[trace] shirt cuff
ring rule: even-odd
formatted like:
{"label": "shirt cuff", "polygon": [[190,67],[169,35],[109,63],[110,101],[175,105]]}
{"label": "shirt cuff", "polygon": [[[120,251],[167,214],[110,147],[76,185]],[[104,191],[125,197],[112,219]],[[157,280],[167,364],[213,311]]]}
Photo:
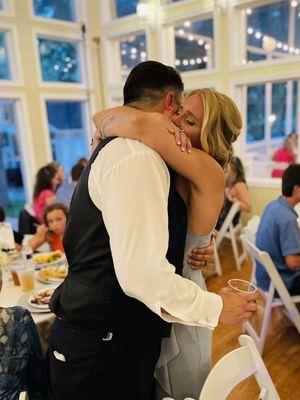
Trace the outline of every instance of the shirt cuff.
{"label": "shirt cuff", "polygon": [[203,291],[202,296],[203,296],[201,308],[199,310],[199,317],[198,321],[187,321],[176,317],[168,313],[164,312],[162,308],[157,306],[149,307],[164,320],[170,323],[178,323],[190,326],[195,326],[206,327],[213,330],[217,326],[219,322],[220,315],[223,307],[223,301],[221,296],[215,293]]}

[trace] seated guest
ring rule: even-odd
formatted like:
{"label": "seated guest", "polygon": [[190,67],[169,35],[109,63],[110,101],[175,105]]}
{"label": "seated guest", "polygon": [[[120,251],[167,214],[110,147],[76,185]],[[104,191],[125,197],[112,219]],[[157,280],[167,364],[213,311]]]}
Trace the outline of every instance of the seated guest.
{"label": "seated guest", "polygon": [[64,183],[65,179],[65,172],[62,165],[58,162],[55,161],[48,164],[46,165],[54,168],[58,175],[58,183],[55,191]]}
{"label": "seated guest", "polygon": [[[29,311],[20,307],[14,307],[4,308],[0,307],[0,400],[19,400],[19,394],[23,391],[27,391],[30,400],[41,400],[45,398],[43,394],[43,370],[44,366],[40,343],[36,328]],[[0,267],[0,292],[2,285],[2,272]]]}
{"label": "seated guest", "polygon": [[[4,208],[0,206],[0,245],[2,242],[2,248],[3,246],[3,241],[9,244],[7,248],[15,248],[18,250],[20,250],[23,239],[23,235],[13,230],[10,224],[5,222],[6,217]],[[12,234],[11,236],[10,232],[11,230]],[[13,239],[12,237],[13,234]]]}
{"label": "seated guest", "polygon": [[84,168],[84,166],[80,164],[75,164],[77,165],[74,165],[71,171],[72,182],[70,183],[64,182],[58,189],[56,193],[56,201],[60,203],[66,204],[68,206],[70,205],[71,199],[76,185]]}
{"label": "seated guest", "polygon": [[80,157],[82,158],[78,159],[77,164],[83,165],[84,167],[86,166],[88,162],[88,158],[84,157]]}
{"label": "seated guest", "polygon": [[46,242],[49,242],[50,250],[53,251],[59,250],[64,251],[62,240],[65,231],[68,214],[69,211],[67,206],[60,203],[56,203],[51,205],[44,210],[43,217],[44,224],[40,225],[37,229],[36,234],[29,240],[28,244],[33,251],[34,251]]}
{"label": "seated guest", "polygon": [[[273,157],[273,161],[275,161],[281,163],[293,164],[296,160],[296,157],[294,152],[295,134],[289,134],[285,139],[282,146],[276,151]],[[272,171],[271,177],[277,177],[281,178],[283,174],[284,168],[277,168]]]}
{"label": "seated guest", "polygon": [[60,182],[59,175],[57,171],[53,166],[48,165],[39,169],[36,176],[36,182],[34,187],[33,198],[33,207],[35,214],[36,219],[42,224],[42,215],[45,208],[55,202],[55,192]]}
{"label": "seated guest", "polygon": [[[239,202],[241,211],[250,212],[251,210],[251,199],[246,185],[245,174],[242,162],[238,157],[233,157],[230,162],[225,175],[225,195],[224,204],[217,223],[216,228],[218,230],[220,229],[231,207],[234,202]],[[233,225],[235,226],[238,224],[240,217],[241,212],[238,212],[233,220]]]}
{"label": "seated guest", "polygon": [[[287,288],[292,295],[300,294],[300,230],[297,220],[298,216],[294,208],[296,204],[300,202],[300,164],[293,164],[284,171],[282,179],[282,196],[268,204],[262,216],[260,224],[257,233],[256,244],[258,248],[269,253],[279,273]],[[258,286],[267,291],[269,287],[270,280],[263,266],[257,263],[256,276]]]}

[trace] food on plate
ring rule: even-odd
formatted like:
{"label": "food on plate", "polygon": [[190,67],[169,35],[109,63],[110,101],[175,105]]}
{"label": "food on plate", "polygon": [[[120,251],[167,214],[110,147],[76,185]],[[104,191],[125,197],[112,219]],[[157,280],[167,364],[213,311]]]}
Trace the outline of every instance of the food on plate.
{"label": "food on plate", "polygon": [[40,305],[45,305],[49,304],[51,297],[54,291],[54,288],[49,288],[51,289],[46,289],[40,290],[32,294],[31,298],[30,299],[30,303]]}
{"label": "food on plate", "polygon": [[66,265],[62,265],[58,267],[51,266],[44,268],[38,272],[38,279],[43,280],[41,281],[46,281],[54,279],[61,280],[65,279],[68,273],[68,269]]}
{"label": "food on plate", "polygon": [[51,263],[55,261],[59,260],[62,258],[63,254],[60,250],[57,250],[57,251],[39,254],[34,255],[33,258],[34,262],[37,264],[44,264]]}

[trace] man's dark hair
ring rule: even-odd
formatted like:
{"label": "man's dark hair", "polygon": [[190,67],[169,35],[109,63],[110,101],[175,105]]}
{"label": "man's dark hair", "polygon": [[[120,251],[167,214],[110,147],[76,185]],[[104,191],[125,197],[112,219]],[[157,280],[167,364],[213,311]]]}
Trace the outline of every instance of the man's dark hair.
{"label": "man's dark hair", "polygon": [[152,106],[158,103],[169,91],[173,91],[178,102],[180,102],[184,87],[180,74],[173,68],[156,61],[146,61],[139,64],[131,70],[123,89],[124,105],[130,105],[136,103],[144,103]]}
{"label": "man's dark hair", "polygon": [[79,179],[83,170],[84,170],[84,166],[81,164],[77,164],[73,166],[71,172],[72,181],[77,182]]}
{"label": "man's dark hair", "polygon": [[293,190],[295,185],[300,186],[300,164],[292,164],[284,171],[282,179],[282,193],[284,196],[291,197],[293,194]]}

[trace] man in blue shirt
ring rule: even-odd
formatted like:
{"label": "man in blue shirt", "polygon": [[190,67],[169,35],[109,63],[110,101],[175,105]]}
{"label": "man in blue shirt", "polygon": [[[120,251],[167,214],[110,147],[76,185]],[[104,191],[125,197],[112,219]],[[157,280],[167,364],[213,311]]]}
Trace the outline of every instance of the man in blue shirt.
{"label": "man in blue shirt", "polygon": [[[256,244],[258,248],[269,253],[281,277],[287,288],[292,295],[300,294],[300,229],[297,220],[298,216],[294,208],[296,204],[300,202],[300,164],[292,164],[284,172],[282,179],[282,196],[268,204],[262,216],[260,224],[257,233]],[[268,290],[270,281],[269,277],[263,266],[257,262],[256,275],[257,283],[259,287],[266,291]]]}
{"label": "man in blue shirt", "polygon": [[80,164],[75,164],[77,165],[74,165],[71,171],[72,182],[70,183],[64,182],[58,189],[56,193],[56,201],[60,203],[62,203],[68,206],[69,207],[74,190],[82,172],[84,168],[84,166]]}

